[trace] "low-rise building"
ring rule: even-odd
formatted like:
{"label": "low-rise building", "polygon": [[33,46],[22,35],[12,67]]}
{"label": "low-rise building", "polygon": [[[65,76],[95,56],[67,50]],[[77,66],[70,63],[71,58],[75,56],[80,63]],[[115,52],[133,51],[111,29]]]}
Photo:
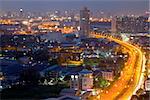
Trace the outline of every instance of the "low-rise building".
{"label": "low-rise building", "polygon": [[77,74],[71,75],[70,86],[70,88],[77,89],[75,90],[87,91],[93,88],[93,72],[86,69],[84,69]]}
{"label": "low-rise building", "polygon": [[77,91],[73,89],[67,88],[63,89],[62,89],[60,93],[61,96],[75,96]]}
{"label": "low-rise building", "polygon": [[50,41],[57,41],[62,42],[64,39],[63,34],[60,32],[50,32],[48,33],[46,35],[46,33],[42,35],[40,35],[41,39],[46,39]]}
{"label": "low-rise building", "polygon": [[114,72],[112,71],[101,71],[102,73],[102,77],[107,80],[112,81],[114,80]]}
{"label": "low-rise building", "polygon": [[150,78],[148,78],[145,82],[145,89],[146,91],[150,91]]}

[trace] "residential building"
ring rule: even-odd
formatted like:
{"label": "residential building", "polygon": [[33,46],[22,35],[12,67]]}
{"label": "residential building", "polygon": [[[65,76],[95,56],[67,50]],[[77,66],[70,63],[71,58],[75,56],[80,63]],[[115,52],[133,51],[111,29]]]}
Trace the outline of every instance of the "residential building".
{"label": "residential building", "polygon": [[112,81],[114,80],[114,72],[112,71],[102,71],[102,77],[107,80]]}
{"label": "residential building", "polygon": [[118,33],[148,33],[149,29],[148,17],[142,16],[125,16],[121,17],[117,17],[113,19],[115,20],[112,20],[112,31],[116,31]]}
{"label": "residential building", "polygon": [[86,69],[84,69],[77,74],[71,75],[70,86],[70,88],[74,88],[74,89],[83,91],[87,91],[93,88],[93,72]]}

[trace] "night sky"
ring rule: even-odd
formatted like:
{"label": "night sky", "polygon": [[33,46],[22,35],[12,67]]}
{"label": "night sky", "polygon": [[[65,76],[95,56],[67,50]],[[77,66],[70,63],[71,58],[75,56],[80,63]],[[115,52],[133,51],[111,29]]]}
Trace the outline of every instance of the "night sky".
{"label": "night sky", "polygon": [[5,11],[16,11],[20,8],[22,8],[26,11],[41,11],[39,12],[54,10],[71,10],[78,10],[85,6],[86,6],[93,12],[98,10],[103,11],[108,13],[121,14],[139,14],[143,13],[149,9],[149,0],[0,0],[0,10]]}

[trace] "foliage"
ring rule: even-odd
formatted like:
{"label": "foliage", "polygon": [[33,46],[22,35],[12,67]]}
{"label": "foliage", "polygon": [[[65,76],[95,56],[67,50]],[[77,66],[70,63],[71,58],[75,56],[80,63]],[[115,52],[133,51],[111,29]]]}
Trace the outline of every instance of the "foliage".
{"label": "foliage", "polygon": [[97,78],[97,79],[95,83],[95,86],[99,88],[105,88],[109,85],[109,81],[101,77]]}
{"label": "foliage", "polygon": [[48,86],[39,85],[37,86],[27,86],[29,85],[24,86],[18,85],[11,88],[5,89],[1,92],[1,100],[5,100],[8,99],[12,100],[17,99],[15,100],[20,100],[25,99],[23,100],[36,99],[44,99],[52,97],[58,97],[60,92],[63,88],[67,88],[66,85],[60,85],[56,84],[58,85]]}
{"label": "foliage", "polygon": [[38,85],[38,80],[39,82],[40,77],[39,73],[34,69],[32,68],[31,68],[24,70],[20,75],[20,82],[24,82],[25,85]]}

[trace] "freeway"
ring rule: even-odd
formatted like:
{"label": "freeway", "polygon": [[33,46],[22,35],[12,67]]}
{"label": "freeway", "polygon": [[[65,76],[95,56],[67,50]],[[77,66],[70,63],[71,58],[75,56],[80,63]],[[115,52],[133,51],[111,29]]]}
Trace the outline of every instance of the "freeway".
{"label": "freeway", "polygon": [[118,43],[126,48],[128,53],[129,53],[129,58],[127,62],[126,62],[124,67],[119,78],[108,88],[104,90],[98,89],[95,90],[98,92],[98,95],[93,97],[90,97],[90,99],[97,100],[130,100],[132,95],[138,90],[142,83],[144,79],[144,74],[142,74],[145,68],[144,69],[143,59],[144,59],[142,51],[139,48],[128,43],[115,38],[111,36],[105,36],[97,34],[92,34],[93,37],[100,38],[105,38],[111,41],[116,41],[114,42]]}

